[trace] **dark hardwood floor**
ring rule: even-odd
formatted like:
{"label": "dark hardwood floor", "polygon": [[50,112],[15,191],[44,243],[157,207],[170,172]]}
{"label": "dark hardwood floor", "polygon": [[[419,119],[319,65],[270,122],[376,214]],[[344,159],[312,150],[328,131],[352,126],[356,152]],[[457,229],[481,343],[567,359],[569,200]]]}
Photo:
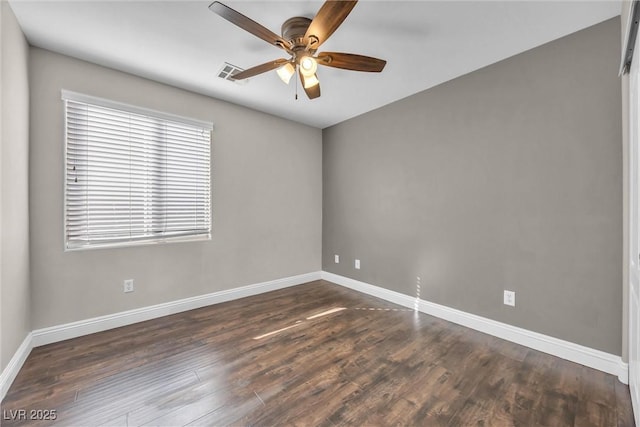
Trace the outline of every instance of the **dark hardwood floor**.
{"label": "dark hardwood floor", "polygon": [[[309,426],[368,425],[453,426],[633,426],[629,389],[609,375],[327,283],[320,281],[170,316],[34,349],[2,403],[3,426],[26,425],[149,425],[172,426],[195,425]],[[23,408],[26,418],[56,414],[55,421],[19,419]]]}

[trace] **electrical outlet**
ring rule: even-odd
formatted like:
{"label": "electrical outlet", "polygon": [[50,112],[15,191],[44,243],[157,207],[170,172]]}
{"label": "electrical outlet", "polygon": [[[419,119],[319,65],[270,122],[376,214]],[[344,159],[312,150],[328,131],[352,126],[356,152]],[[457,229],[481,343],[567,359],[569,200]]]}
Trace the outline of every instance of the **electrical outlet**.
{"label": "electrical outlet", "polygon": [[335,254],[334,257],[334,263],[338,264],[340,261],[339,255]]}
{"label": "electrical outlet", "polygon": [[504,290],[504,304],[507,305],[516,307],[515,306],[515,291]]}
{"label": "electrical outlet", "polygon": [[354,265],[355,269],[360,269],[360,260],[358,259],[356,259]]}
{"label": "electrical outlet", "polygon": [[123,289],[125,293],[133,292],[134,290],[134,279],[125,279],[123,285],[124,289]]}

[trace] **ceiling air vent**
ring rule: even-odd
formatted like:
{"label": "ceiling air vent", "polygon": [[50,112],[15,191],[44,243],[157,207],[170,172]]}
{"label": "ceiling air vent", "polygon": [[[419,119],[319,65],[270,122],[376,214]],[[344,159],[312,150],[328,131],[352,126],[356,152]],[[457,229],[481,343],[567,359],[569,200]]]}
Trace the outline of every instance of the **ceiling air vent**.
{"label": "ceiling air vent", "polygon": [[245,70],[241,68],[226,62],[225,62],[218,73],[218,77],[238,84],[244,84],[248,82],[248,79],[240,80],[233,80],[232,76]]}

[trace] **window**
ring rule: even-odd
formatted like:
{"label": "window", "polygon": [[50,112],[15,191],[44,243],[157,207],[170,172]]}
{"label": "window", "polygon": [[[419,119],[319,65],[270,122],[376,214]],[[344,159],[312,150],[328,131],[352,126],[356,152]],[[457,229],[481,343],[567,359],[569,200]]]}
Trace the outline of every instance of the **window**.
{"label": "window", "polygon": [[209,239],[211,228],[210,185],[210,143],[212,124],[151,111],[63,90],[62,98],[65,104],[66,167],[65,184],[65,242],[67,250],[100,247],[125,246],[142,243]]}

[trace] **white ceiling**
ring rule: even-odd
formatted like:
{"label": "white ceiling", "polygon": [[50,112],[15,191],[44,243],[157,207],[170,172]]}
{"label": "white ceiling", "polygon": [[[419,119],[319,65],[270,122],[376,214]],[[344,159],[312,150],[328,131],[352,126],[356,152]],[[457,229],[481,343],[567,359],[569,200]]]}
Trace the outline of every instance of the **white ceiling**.
{"label": "white ceiling", "polygon": [[[218,98],[320,128],[335,124],[529,49],[618,15],[621,6],[619,1],[390,1],[361,0],[342,25],[319,50],[355,53],[385,59],[389,62],[382,73],[364,73],[321,67],[318,73],[321,84],[322,97],[309,101],[301,88],[296,102],[294,80],[287,86],[278,79],[275,71],[255,76],[242,85],[216,77],[224,61],[246,68],[285,56],[282,51],[233,25],[208,10],[209,1],[51,1],[9,0],[28,41],[33,45]],[[251,1],[229,0],[224,3],[279,34],[282,22],[293,16],[313,17],[323,1]]]}

